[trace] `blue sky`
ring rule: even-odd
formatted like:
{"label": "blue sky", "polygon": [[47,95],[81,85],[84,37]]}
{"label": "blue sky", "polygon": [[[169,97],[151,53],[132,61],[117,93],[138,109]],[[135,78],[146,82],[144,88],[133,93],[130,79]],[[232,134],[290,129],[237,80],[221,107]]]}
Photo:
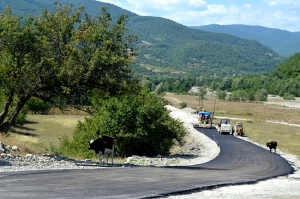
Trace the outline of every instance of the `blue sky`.
{"label": "blue sky", "polygon": [[122,8],[143,16],[154,16],[166,18],[187,26],[197,26],[213,24],[227,25],[230,24],[258,25],[271,28],[276,28],[293,32],[300,31],[300,0],[101,0],[99,1],[110,3],[118,6]]}

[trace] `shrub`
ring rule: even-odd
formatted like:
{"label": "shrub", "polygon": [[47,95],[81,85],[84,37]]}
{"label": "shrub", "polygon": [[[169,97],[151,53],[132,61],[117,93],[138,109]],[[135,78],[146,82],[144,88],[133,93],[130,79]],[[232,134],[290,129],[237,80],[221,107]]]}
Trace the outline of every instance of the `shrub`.
{"label": "shrub", "polygon": [[187,103],[183,102],[182,101],[179,105],[182,110],[184,108],[187,107]]}
{"label": "shrub", "polygon": [[256,100],[259,101],[267,101],[268,91],[265,89],[261,89],[257,91],[256,94]]}
{"label": "shrub", "polygon": [[48,111],[49,111],[51,107],[43,101],[41,99],[34,97],[33,97],[29,99],[26,104],[29,110],[33,112],[34,114],[39,113],[48,113]]}
{"label": "shrub", "polygon": [[226,92],[224,91],[218,91],[217,94],[219,100],[225,100],[226,98]]}
{"label": "shrub", "polygon": [[183,143],[183,138],[186,134],[181,121],[173,119],[169,116],[169,112],[157,96],[148,92],[142,91],[139,94],[122,97],[121,99],[113,98],[106,100],[99,104],[94,104],[99,111],[95,113],[93,118],[88,118],[83,122],[79,122],[73,135],[73,140],[69,141],[66,137],[63,140],[59,151],[67,155],[74,153],[73,155],[88,158],[95,156],[95,152],[87,150],[88,142],[90,138],[96,138],[101,135],[108,135],[114,137],[116,144],[120,150],[117,154],[118,156],[125,157],[135,155],[155,156],[156,155],[167,155],[170,153],[170,149],[176,142]]}
{"label": "shrub", "polygon": [[18,115],[15,121],[15,124],[22,125],[24,125],[26,121],[26,113],[23,111],[21,111]]}
{"label": "shrub", "polygon": [[283,98],[285,100],[295,100],[295,96],[292,94],[288,93],[284,93]]}

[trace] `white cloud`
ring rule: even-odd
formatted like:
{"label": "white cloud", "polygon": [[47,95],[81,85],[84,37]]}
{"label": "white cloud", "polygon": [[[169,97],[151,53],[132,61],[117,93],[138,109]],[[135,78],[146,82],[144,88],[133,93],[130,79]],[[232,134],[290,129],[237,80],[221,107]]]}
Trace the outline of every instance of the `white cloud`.
{"label": "white cloud", "polygon": [[289,6],[298,7],[300,6],[300,2],[296,0],[264,0],[265,3],[269,4],[269,5],[274,7],[285,6]]}
{"label": "white cloud", "polygon": [[195,7],[203,7],[207,5],[207,3],[203,0],[190,0],[188,3],[188,5]]}
{"label": "white cloud", "polygon": [[111,3],[135,13],[144,16],[158,16],[170,19],[182,24],[189,26],[198,26],[212,24],[235,24],[258,25],[274,28],[276,28],[293,31],[300,31],[299,21],[300,21],[300,0],[254,0],[256,1],[249,0],[226,0],[228,1],[220,0],[153,0],[149,1],[137,0],[101,0],[99,1]]}
{"label": "white cloud", "polygon": [[202,12],[203,13],[202,16],[223,16],[228,14],[228,11],[226,6],[220,5],[208,5],[207,8],[208,9]]}

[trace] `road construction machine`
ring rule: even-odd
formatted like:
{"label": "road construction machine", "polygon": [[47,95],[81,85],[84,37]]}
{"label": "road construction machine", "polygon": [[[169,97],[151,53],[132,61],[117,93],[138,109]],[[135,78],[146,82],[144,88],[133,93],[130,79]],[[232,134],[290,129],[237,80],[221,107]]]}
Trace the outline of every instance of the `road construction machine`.
{"label": "road construction machine", "polygon": [[199,115],[198,122],[198,126],[201,128],[212,128],[212,120],[213,114],[210,112],[204,111],[206,110],[202,110],[198,113]]}
{"label": "road construction machine", "polygon": [[242,124],[242,122],[238,122],[237,121],[236,126],[233,127],[234,133],[234,135],[244,136],[243,122]]}
{"label": "road construction machine", "polygon": [[216,127],[218,131],[219,134],[225,134],[223,133],[233,134],[233,129],[230,123],[230,119],[226,118],[223,118],[220,120],[221,121],[217,123]]}

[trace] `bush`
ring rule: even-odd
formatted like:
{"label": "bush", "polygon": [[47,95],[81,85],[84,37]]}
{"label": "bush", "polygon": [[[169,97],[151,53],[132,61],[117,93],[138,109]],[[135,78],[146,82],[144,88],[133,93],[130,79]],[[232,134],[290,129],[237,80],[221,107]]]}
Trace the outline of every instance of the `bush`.
{"label": "bush", "polygon": [[20,125],[24,125],[26,121],[26,112],[22,111],[18,114],[18,115],[15,121],[15,124]]}
{"label": "bush", "polygon": [[259,101],[267,101],[268,91],[265,89],[261,89],[257,91],[256,94],[256,100]]}
{"label": "bush", "polygon": [[66,155],[70,155],[81,156],[88,158],[95,156],[95,152],[87,150],[88,142],[91,138],[96,138],[102,135],[108,135],[114,137],[116,144],[120,150],[116,155],[123,157],[126,157],[134,155],[149,156],[162,155],[167,155],[170,153],[170,149],[176,142],[183,143],[183,138],[186,134],[181,121],[173,119],[169,116],[169,112],[157,96],[148,92],[142,91],[137,95],[126,96],[121,99],[111,98],[99,104],[94,104],[99,111],[95,113],[93,118],[88,118],[83,122],[79,122],[73,135],[73,140],[69,142],[68,138],[64,138],[59,151]]}
{"label": "bush", "polygon": [[285,100],[295,100],[295,96],[292,94],[288,93],[284,93],[283,98]]}
{"label": "bush", "polygon": [[227,95],[225,91],[218,91],[217,94],[219,100],[225,100],[226,99],[226,95]]}
{"label": "bush", "polygon": [[48,111],[49,111],[51,107],[43,101],[40,99],[35,97],[31,97],[26,103],[27,106],[30,112],[31,110],[34,114],[39,113],[48,113]]}
{"label": "bush", "polygon": [[231,101],[235,101],[233,102],[240,101],[240,97],[238,93],[238,92],[235,91],[233,92],[229,95],[229,99],[227,100]]}
{"label": "bush", "polygon": [[187,107],[187,103],[183,102],[182,101],[179,105],[182,110],[184,108]]}

